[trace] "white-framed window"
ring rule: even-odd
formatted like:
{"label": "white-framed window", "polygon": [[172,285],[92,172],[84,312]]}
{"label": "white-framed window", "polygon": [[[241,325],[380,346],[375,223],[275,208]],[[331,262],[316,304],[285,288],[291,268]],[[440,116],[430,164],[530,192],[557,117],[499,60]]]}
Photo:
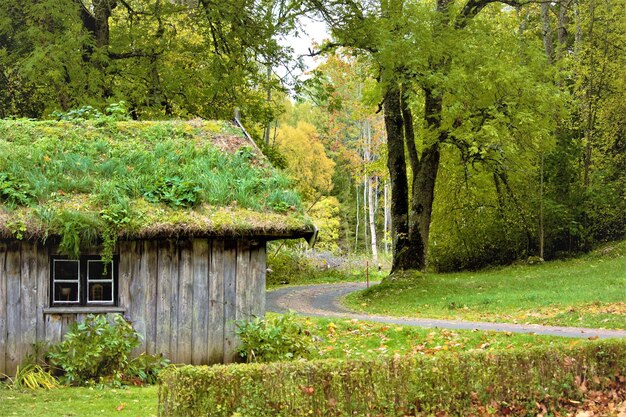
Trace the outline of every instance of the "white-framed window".
{"label": "white-framed window", "polygon": [[87,280],[87,304],[114,304],[115,284],[114,280],[115,272],[114,270],[115,266],[112,261],[108,266],[100,260],[94,260],[88,259],[86,276]]}
{"label": "white-framed window", "polygon": [[81,291],[80,280],[80,260],[60,259],[52,259],[52,300],[53,304],[79,304]]}
{"label": "white-framed window", "polygon": [[100,305],[113,306],[117,304],[117,259],[105,264],[98,256],[82,256],[78,259],[70,259],[62,257],[51,257],[51,306],[96,306]]}

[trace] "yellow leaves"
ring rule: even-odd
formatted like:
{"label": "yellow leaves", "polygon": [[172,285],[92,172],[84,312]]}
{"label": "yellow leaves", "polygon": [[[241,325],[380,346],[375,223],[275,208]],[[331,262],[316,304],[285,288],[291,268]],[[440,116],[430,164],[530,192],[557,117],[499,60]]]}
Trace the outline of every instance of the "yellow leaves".
{"label": "yellow leaves", "polygon": [[306,199],[312,200],[315,196],[320,194],[324,195],[331,191],[335,163],[328,157],[313,125],[305,122],[299,122],[296,127],[285,125],[278,129],[276,140],[281,153],[286,157],[290,175],[295,179],[297,187]]}
{"label": "yellow leaves", "polygon": [[310,209],[308,213],[320,231],[319,233],[317,246],[325,250],[338,250],[337,241],[339,237],[340,223],[339,210],[340,212],[340,203],[336,197],[323,197],[316,202]]}
{"label": "yellow leaves", "polygon": [[330,334],[334,334],[336,330],[336,325],[332,322],[330,322],[327,327],[327,329]]}

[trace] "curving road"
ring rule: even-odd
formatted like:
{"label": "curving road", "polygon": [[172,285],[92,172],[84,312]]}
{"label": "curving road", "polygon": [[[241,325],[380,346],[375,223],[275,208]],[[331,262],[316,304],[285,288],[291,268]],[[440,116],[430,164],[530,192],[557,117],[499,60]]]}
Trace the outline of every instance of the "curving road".
{"label": "curving road", "polygon": [[462,329],[469,330],[484,330],[545,335],[578,338],[621,338],[626,337],[626,330],[613,330],[569,327],[547,326],[528,324],[499,323],[417,318],[409,318],[372,315],[352,312],[341,304],[341,299],[351,292],[365,288],[365,283],[342,283],[338,284],[325,284],[287,287],[268,292],[266,300],[266,310],[280,313],[292,310],[303,315],[326,317],[336,317],[363,320],[402,325],[430,328]]}

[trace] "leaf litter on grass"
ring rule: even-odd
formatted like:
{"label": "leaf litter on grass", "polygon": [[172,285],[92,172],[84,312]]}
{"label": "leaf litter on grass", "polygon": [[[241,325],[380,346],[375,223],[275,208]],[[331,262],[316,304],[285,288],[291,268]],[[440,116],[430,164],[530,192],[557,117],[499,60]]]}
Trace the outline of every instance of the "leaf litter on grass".
{"label": "leaf litter on grass", "polygon": [[539,336],[530,334],[515,334],[508,332],[483,332],[464,330],[428,329],[378,323],[352,319],[299,318],[306,329],[310,332],[315,344],[315,351],[310,358],[337,358],[344,359],[371,358],[383,355],[409,354],[434,355],[445,352],[459,352],[476,349],[483,350],[507,350],[519,347],[527,348],[539,344],[563,345],[582,342],[563,338]]}

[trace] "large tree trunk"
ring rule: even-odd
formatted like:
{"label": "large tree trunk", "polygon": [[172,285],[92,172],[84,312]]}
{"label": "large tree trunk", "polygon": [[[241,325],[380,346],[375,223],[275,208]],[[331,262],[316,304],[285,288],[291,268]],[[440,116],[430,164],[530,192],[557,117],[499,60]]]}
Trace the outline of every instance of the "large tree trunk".
{"label": "large tree trunk", "polygon": [[[385,120],[387,135],[388,159],[392,196],[391,210],[393,245],[392,272],[409,269],[422,270],[426,267],[428,240],[434,197],[434,189],[440,160],[439,144],[440,138],[424,150],[420,159],[415,144],[412,115],[398,85],[392,84],[387,86],[385,97]],[[428,127],[438,132],[440,126],[442,103],[440,96],[434,96],[431,91],[426,91],[426,103],[425,119]],[[405,141],[407,147],[413,175],[411,206],[409,211],[408,184],[405,155]]]}
{"label": "large tree trunk", "polygon": [[408,187],[404,145],[404,123],[401,108],[401,94],[399,86],[396,82],[391,81],[385,86],[384,101],[384,117],[387,136],[388,159],[387,164],[389,172],[392,197],[391,201],[392,245],[393,251],[391,272],[407,269],[416,269],[420,268],[420,263],[415,263],[416,257],[412,250],[409,240],[408,213]]}
{"label": "large tree trunk", "polygon": [[[92,3],[92,8],[91,10],[86,7],[82,0],[75,0],[80,8],[81,19],[84,27],[93,37],[96,47],[100,48],[109,46],[109,19],[112,13],[112,11],[117,5],[117,0],[94,0]],[[91,49],[89,53],[93,52]]]}
{"label": "large tree trunk", "polygon": [[[411,246],[417,252],[416,256],[419,260],[418,268],[422,270],[426,268],[429,235],[434,197],[435,184],[439,166],[440,156],[439,143],[441,139],[439,131],[441,123],[442,103],[441,97],[436,95],[430,90],[425,89],[425,109],[424,116],[427,127],[437,133],[437,140],[423,151],[420,159],[413,158],[412,162],[413,168],[413,178],[411,208],[409,229]],[[411,149],[415,147],[411,128],[411,133],[407,135],[407,144],[411,155]],[[404,114],[409,114],[410,110],[405,107]],[[410,119],[406,115],[404,119]]]}
{"label": "large tree trunk", "polygon": [[416,252],[415,256],[419,261],[418,269],[422,270],[426,268],[429,236],[429,232],[432,214],[432,208],[434,200],[434,190],[440,159],[439,144],[435,143],[423,152],[418,171],[414,173],[413,180],[410,221],[410,240],[412,249]]}

